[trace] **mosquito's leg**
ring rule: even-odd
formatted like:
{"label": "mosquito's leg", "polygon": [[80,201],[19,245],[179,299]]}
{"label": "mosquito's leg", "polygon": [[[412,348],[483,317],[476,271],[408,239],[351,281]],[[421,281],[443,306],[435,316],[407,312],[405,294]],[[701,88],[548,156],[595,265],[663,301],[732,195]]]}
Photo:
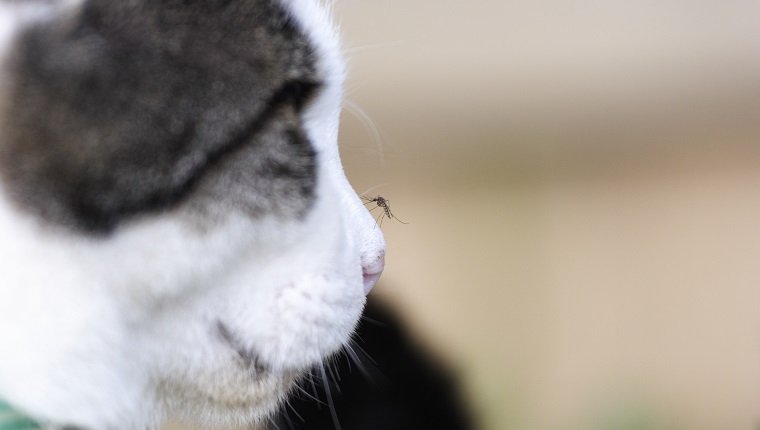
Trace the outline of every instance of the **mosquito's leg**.
{"label": "mosquito's leg", "polygon": [[389,215],[388,216],[388,217],[396,220],[402,223],[403,224],[407,224],[409,223],[405,222],[394,215],[388,210]]}

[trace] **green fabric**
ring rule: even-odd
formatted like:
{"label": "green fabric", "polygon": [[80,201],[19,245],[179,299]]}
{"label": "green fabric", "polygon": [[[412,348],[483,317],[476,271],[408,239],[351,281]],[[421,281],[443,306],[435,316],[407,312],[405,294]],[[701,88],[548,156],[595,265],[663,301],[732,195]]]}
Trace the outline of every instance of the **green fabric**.
{"label": "green fabric", "polygon": [[36,430],[41,428],[36,422],[18,412],[9,405],[1,400],[0,401],[0,430]]}

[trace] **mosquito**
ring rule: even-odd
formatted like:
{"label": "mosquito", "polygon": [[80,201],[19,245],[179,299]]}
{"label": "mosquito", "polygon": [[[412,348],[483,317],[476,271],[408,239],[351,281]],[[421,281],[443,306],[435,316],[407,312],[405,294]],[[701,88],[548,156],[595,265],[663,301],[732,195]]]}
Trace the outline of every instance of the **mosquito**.
{"label": "mosquito", "polygon": [[382,208],[382,213],[378,217],[376,221],[378,225],[382,226],[382,222],[384,218],[394,219],[403,224],[408,224],[394,215],[391,211],[389,203],[390,201],[379,195],[375,197],[362,196],[365,205],[373,203],[376,205],[370,209],[370,212],[378,208]]}

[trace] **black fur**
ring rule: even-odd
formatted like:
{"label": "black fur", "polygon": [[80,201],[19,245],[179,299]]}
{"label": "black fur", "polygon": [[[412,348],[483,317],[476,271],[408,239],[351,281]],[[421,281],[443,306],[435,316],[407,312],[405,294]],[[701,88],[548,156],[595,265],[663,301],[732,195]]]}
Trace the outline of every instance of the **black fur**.
{"label": "black fur", "polygon": [[298,112],[319,86],[312,50],[305,37],[276,2],[264,0],[87,0],[79,11],[32,26],[21,35],[5,69],[10,88],[0,120],[0,174],[13,200],[42,219],[91,233],[107,233],[134,216],[172,208],[185,203],[202,210],[211,203],[244,210],[254,215],[275,212],[285,216],[299,216],[312,204],[315,181],[315,152],[302,131]]}
{"label": "black fur", "polygon": [[[409,336],[400,320],[383,303],[370,299],[357,332],[354,351],[362,366],[343,354],[327,370],[334,407],[340,425],[343,430],[472,430],[475,426],[452,377],[447,370]],[[307,381],[300,382],[303,391],[296,391],[288,406],[283,406],[279,418],[269,430],[333,430],[337,428],[333,421],[322,381],[318,379],[314,387]]]}

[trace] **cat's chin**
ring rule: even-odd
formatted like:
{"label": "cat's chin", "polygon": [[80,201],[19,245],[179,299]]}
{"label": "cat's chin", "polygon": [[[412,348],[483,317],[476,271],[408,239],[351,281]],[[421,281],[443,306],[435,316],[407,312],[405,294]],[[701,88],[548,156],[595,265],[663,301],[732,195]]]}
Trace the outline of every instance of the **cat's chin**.
{"label": "cat's chin", "polygon": [[257,375],[238,375],[237,380],[230,380],[231,375],[220,376],[215,383],[204,386],[187,386],[179,387],[175,384],[167,384],[166,389],[172,393],[167,397],[169,414],[184,422],[200,424],[205,428],[233,428],[252,425],[263,422],[273,415],[287,396],[295,387],[296,382],[307,373],[304,371],[287,371],[283,372],[264,372]]}

